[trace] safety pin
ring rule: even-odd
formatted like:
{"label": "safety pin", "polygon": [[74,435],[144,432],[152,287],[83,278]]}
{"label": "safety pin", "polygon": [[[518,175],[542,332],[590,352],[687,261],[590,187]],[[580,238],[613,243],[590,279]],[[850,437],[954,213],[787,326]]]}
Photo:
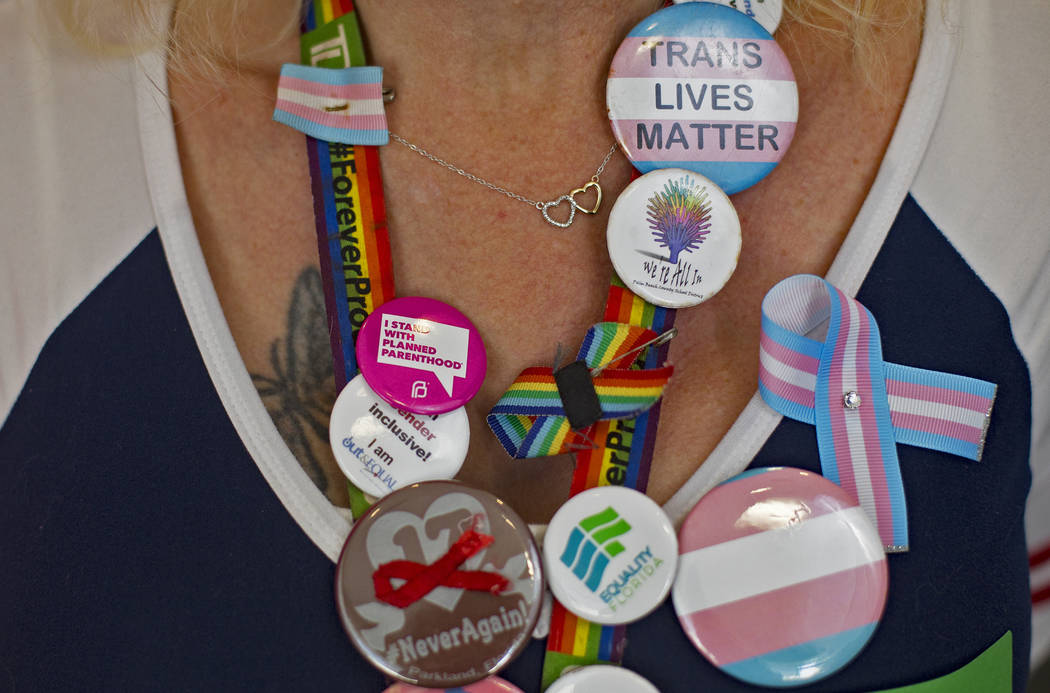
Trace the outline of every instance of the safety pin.
{"label": "safety pin", "polygon": [[622,360],[629,355],[636,353],[650,346],[659,346],[665,344],[678,335],[678,327],[673,327],[647,342],[640,345],[611,360],[597,366],[589,370],[592,377],[598,375],[613,362]]}

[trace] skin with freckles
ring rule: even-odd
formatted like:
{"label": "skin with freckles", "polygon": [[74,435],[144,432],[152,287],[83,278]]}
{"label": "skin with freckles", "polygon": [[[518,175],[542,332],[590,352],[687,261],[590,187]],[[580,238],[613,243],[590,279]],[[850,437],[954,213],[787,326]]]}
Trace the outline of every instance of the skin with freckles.
{"label": "skin with freckles", "polygon": [[[327,447],[327,415],[335,395],[316,268],[317,252],[304,136],[271,120],[279,67],[298,58],[298,36],[290,38],[244,54],[244,61],[221,80],[195,78],[192,55],[169,77],[180,157],[195,225],[223,308],[242,356],[277,426],[306,469],[335,502],[346,502],[342,479]],[[390,130],[479,176],[535,199],[550,200],[588,181],[612,143],[604,100],[605,78],[612,55],[627,30],[656,8],[652,2],[588,3],[492,3],[479,10],[469,3],[363,2],[355,3],[366,34],[369,63],[384,66],[384,84],[395,86],[398,99],[387,108]],[[796,273],[826,273],[873,181],[908,88],[920,38],[917,26],[882,31],[878,39],[886,60],[875,89],[854,66],[848,47],[809,27],[788,22],[776,34],[795,70],[800,100],[799,126],[787,157],[763,182],[732,197],[743,226],[743,246],[737,271],[719,295],[697,307],[680,311],[670,356],[677,370],[666,395],[647,493],[662,503],[701,465],[756,390],[760,299],[777,280]],[[529,522],[545,521],[567,496],[573,461],[568,457],[511,461],[488,430],[483,416],[524,367],[551,364],[558,344],[574,353],[587,327],[601,318],[611,268],[605,248],[605,223],[614,198],[630,179],[631,165],[617,153],[600,179],[606,199],[596,216],[580,215],[567,231],[547,225],[535,209],[470,182],[393,143],[381,152],[397,294],[430,296],[453,304],[473,320],[485,340],[490,365],[484,386],[468,407],[472,434],[469,456],[459,479],[507,499]]]}

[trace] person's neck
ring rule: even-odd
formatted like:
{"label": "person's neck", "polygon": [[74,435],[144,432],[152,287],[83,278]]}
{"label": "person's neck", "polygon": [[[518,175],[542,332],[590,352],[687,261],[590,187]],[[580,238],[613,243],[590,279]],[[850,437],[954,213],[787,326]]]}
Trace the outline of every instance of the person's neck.
{"label": "person's neck", "polygon": [[364,0],[356,4],[365,33],[371,63],[385,66],[387,80],[415,90],[421,80],[435,81],[435,67],[445,77],[443,86],[468,91],[476,100],[496,100],[513,95],[516,101],[530,91],[538,101],[562,98],[574,90],[579,94],[603,93],[610,58],[628,29],[659,7],[659,0],[633,0],[615,3],[503,2],[478,5],[471,3],[436,3],[425,0],[411,0],[395,3]]}

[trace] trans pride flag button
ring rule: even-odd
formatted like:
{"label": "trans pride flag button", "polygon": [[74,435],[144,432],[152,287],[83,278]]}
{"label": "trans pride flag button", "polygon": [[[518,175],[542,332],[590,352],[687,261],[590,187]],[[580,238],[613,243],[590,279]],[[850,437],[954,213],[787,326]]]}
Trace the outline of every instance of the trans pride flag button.
{"label": "trans pride flag button", "polygon": [[447,691],[454,693],[522,693],[521,689],[501,678],[493,676],[471,684],[453,689],[439,688],[425,688],[402,683],[397,683],[386,689],[383,693],[441,693]]}
{"label": "trans pride flag button", "polygon": [[594,623],[621,624],[633,622],[647,615],[661,604],[669,592],[673,581],[678,557],[677,542],[672,524],[659,505],[640,492],[620,486],[604,486],[585,491],[573,497],[556,512],[549,525],[543,541],[544,566],[550,587],[555,597],[571,612]]}
{"label": "trans pride flag button", "polygon": [[337,398],[329,421],[329,440],[336,460],[341,470],[353,484],[366,493],[375,497],[382,497],[397,489],[416,482],[455,478],[466,456],[469,442],[469,424],[465,409],[461,407],[441,415],[416,414],[391,405],[374,393],[360,373],[346,385]]}
{"label": "trans pride flag button", "polygon": [[705,2],[690,2],[667,7],[647,17],[630,32],[614,55],[607,83],[607,105],[614,135],[629,160],[642,174],[660,168],[686,168],[710,178],[728,194],[744,190],[770,173],[784,156],[793,137],[798,116],[798,94],[793,72],[785,55],[767,30],[745,13],[726,6]]}
{"label": "trans pride flag button", "polygon": [[747,683],[776,687],[798,686],[825,678],[848,664],[868,642],[882,616],[888,589],[887,563],[879,535],[858,503],[832,482],[808,471],[784,467],[752,470],[727,481],[704,496],[686,518],[679,533],[680,569],[672,591],[673,606],[688,637],[706,658],[723,671]]}

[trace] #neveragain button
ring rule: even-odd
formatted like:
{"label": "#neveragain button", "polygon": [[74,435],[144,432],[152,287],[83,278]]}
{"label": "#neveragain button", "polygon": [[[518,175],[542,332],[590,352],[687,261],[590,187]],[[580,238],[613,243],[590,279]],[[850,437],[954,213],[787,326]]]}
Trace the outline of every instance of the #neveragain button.
{"label": "#neveragain button", "polygon": [[358,375],[341,391],[332,411],[329,427],[330,441],[335,458],[341,470],[354,485],[371,496],[382,497],[397,489],[415,482],[454,478],[466,457],[469,440],[469,425],[466,413],[462,407],[441,415],[415,414],[388,404],[369,388],[362,375]]}
{"label": "#neveragain button", "polygon": [[767,30],[743,12],[711,2],[690,2],[667,7],[649,16],[632,30],[614,55],[607,84],[607,106],[616,140],[637,169],[644,173],[660,168],[685,168],[705,175],[730,195],[751,186],[767,175],[782,159],[793,137],[798,115],[798,93],[790,62]]}
{"label": "#neveragain button", "polygon": [[372,313],[362,326],[356,344],[356,353],[360,369],[370,387],[381,397],[390,403],[413,413],[438,414],[450,411],[464,404],[473,397],[481,386],[487,367],[486,354],[480,335],[472,323],[458,310],[440,301],[419,297],[404,297],[387,302]]}
{"label": "#neveragain button", "polygon": [[879,535],[860,506],[837,485],[818,475],[791,467],[751,470],[718,486],[703,497],[687,517],[681,528],[679,572],[672,593],[674,608],[688,637],[708,660],[728,674],[752,684],[777,687],[799,686],[827,677],[850,662],[869,641],[883,612],[888,588],[887,564]]}
{"label": "#neveragain button", "polygon": [[672,524],[659,505],[640,492],[620,486],[604,486],[585,491],[571,498],[554,515],[545,534],[543,551],[548,579],[553,594],[569,611],[592,622],[603,624],[626,624],[642,618],[659,606],[667,596],[674,578],[678,554],[676,537]]}
{"label": "#neveragain button", "polygon": [[619,196],[611,211],[607,227],[607,240],[610,257],[615,270],[629,290],[654,304],[671,308],[690,307],[708,299],[722,288],[735,270],[741,247],[741,231],[739,219],[729,198],[711,181],[696,173],[681,169],[662,169],[637,178]]}
{"label": "#neveragain button", "polygon": [[[523,693],[520,688],[498,677],[490,677],[481,681],[451,690],[451,693]],[[445,689],[425,688],[402,683],[397,683],[385,690],[384,693],[442,693],[451,689]]]}
{"label": "#neveragain button", "polygon": [[594,665],[579,668],[562,675],[545,691],[548,693],[659,693],[658,689],[637,673],[618,666],[604,665]]}
{"label": "#neveragain button", "polygon": [[410,485],[381,499],[356,523],[345,544],[336,567],[335,594],[339,616],[354,646],[380,671],[399,680],[421,687],[453,688],[478,681],[498,672],[528,644],[544,599],[540,556],[527,525],[511,508],[490,494],[450,481],[433,481]]}

